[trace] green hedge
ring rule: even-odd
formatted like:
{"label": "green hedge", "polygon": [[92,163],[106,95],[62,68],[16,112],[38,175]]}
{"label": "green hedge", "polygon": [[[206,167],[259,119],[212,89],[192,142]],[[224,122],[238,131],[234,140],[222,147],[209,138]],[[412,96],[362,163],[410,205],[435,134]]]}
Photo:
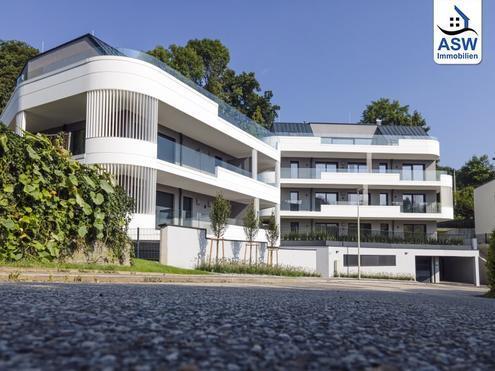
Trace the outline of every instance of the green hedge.
{"label": "green hedge", "polygon": [[28,259],[54,260],[69,257],[78,249],[92,250],[97,241],[104,243],[117,259],[122,262],[129,243],[126,233],[133,202],[120,187],[115,185],[110,175],[96,166],[84,165],[72,159],[69,152],[62,147],[62,137],[51,139],[45,135],[25,133],[21,138],[0,123],[0,260],[13,261]]}
{"label": "green hedge", "polygon": [[[398,244],[416,244],[439,245],[463,245],[465,241],[461,238],[444,238],[440,239],[424,236],[413,237],[415,236],[407,237],[374,235],[370,235],[363,233],[361,235],[361,242],[368,242]],[[296,233],[292,232],[282,236],[282,240],[291,241],[328,241],[351,242],[357,242],[357,235],[339,235],[321,232]]]}
{"label": "green hedge", "polygon": [[244,274],[267,275],[279,276],[302,277],[319,277],[320,274],[313,272],[309,272],[300,268],[283,265],[268,265],[264,263],[252,264],[229,259],[223,259],[215,263],[208,264],[208,262],[201,262],[194,268],[201,271],[210,272],[232,274]]}

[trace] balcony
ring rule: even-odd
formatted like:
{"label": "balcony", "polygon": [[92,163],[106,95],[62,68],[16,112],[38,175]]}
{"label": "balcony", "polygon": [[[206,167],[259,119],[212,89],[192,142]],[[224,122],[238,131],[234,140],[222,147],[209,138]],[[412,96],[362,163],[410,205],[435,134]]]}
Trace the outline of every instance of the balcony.
{"label": "balcony", "polygon": [[[395,220],[428,220],[435,221],[452,219],[452,208],[442,208],[441,204],[437,202],[428,203],[418,202],[412,204],[405,202],[396,202],[390,205],[370,204],[364,204],[359,207],[359,211],[361,219],[374,220],[382,220],[386,219]],[[338,201],[330,204],[320,203],[322,204],[315,203],[311,205],[308,201],[296,200],[285,200],[281,202],[281,217],[291,219],[316,219],[320,218],[325,219],[339,219],[348,220],[357,218],[357,206],[356,202],[348,201]]]}
{"label": "balcony", "polygon": [[[464,235],[446,235],[435,233],[421,233],[406,231],[399,232],[386,230],[377,230],[360,227],[360,236],[361,246],[365,248],[396,248],[401,245],[408,248],[429,248],[436,249],[440,248],[457,249],[473,249],[472,240]],[[306,233],[299,233],[293,232],[282,234],[282,246],[334,246],[353,247],[357,246],[357,228],[355,225],[350,228],[345,228],[336,226],[325,230],[318,230]]]}
{"label": "balcony", "polygon": [[159,136],[158,143],[158,148],[157,159],[187,167],[211,175],[216,175],[216,168],[219,167],[237,173],[237,174],[251,178],[253,173],[240,167],[222,160],[222,159],[206,154],[175,142],[162,136]]}
{"label": "balcony", "polygon": [[[312,209],[310,204],[301,200],[286,200],[281,203],[281,211],[310,211],[321,212],[330,211],[334,208],[336,209],[342,206],[353,209],[356,214],[357,209],[357,201],[338,201],[330,203],[320,203],[316,200]],[[359,209],[364,210],[370,207],[377,208],[383,208],[384,211],[388,208],[398,208],[401,213],[441,213],[441,204],[437,202],[428,203],[424,202],[417,202],[413,203],[403,202],[395,202],[391,205],[373,204],[361,204]]]}
{"label": "balcony", "polygon": [[434,140],[435,138],[428,136],[419,136],[397,135],[389,135],[353,136],[336,135],[329,137],[321,137],[321,144],[348,145],[380,145],[395,146],[399,145],[399,140],[410,140],[408,139],[417,140]]}
{"label": "balcony", "polygon": [[398,169],[389,169],[385,170],[381,169],[371,169],[371,171],[367,169],[359,171],[355,169],[335,169],[330,171],[325,169],[313,168],[297,168],[283,167],[281,170],[281,179],[317,179],[328,180],[339,176],[344,177],[340,174],[348,175],[350,177],[360,177],[371,176],[382,177],[383,179],[394,180],[419,182],[430,181],[440,181],[442,175],[446,175],[446,171],[431,171],[427,170],[421,171],[414,171]]}

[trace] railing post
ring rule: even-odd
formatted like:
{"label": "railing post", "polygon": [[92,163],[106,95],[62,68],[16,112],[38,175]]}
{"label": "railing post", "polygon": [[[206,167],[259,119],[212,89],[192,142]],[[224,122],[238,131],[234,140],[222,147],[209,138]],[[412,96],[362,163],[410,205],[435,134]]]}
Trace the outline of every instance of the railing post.
{"label": "railing post", "polygon": [[137,251],[136,255],[138,255],[135,257],[140,258],[140,229],[138,226],[137,231]]}

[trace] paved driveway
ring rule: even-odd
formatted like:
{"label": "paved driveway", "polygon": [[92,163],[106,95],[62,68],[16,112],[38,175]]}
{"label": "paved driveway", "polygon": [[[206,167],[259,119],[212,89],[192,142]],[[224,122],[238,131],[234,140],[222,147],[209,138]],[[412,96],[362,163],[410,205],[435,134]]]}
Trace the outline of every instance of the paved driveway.
{"label": "paved driveway", "polygon": [[261,370],[284,369],[359,369],[382,370],[407,369],[494,369],[495,362],[495,301],[478,297],[480,290],[451,287],[366,282],[362,283],[333,281],[303,288],[171,285],[157,284],[112,285],[94,284],[0,284],[0,369],[165,369],[200,370],[221,369],[234,370],[257,369]]}

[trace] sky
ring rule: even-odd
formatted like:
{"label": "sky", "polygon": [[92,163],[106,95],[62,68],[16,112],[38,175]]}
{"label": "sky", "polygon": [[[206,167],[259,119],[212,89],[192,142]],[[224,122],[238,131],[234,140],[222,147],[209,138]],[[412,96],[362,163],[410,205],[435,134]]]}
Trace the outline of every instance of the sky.
{"label": "sky", "polygon": [[489,154],[490,158],[495,157],[495,45],[492,37],[495,33],[495,1],[485,0],[483,7],[483,62],[478,65],[456,66],[436,65],[433,60],[433,0],[305,0],[251,0],[111,1],[27,0],[4,2],[0,16],[0,40],[18,39],[45,50],[88,32],[94,32],[96,36],[114,46],[148,50],[159,44],[167,46],[173,43],[181,45],[194,38],[212,38],[221,40],[231,51],[231,67],[238,71],[254,71],[264,90],[273,90],[273,102],[281,106],[278,121],[358,122],[366,104],[381,97],[397,99],[422,113],[431,128],[430,134],[441,141],[441,164],[459,167],[473,155]]}

